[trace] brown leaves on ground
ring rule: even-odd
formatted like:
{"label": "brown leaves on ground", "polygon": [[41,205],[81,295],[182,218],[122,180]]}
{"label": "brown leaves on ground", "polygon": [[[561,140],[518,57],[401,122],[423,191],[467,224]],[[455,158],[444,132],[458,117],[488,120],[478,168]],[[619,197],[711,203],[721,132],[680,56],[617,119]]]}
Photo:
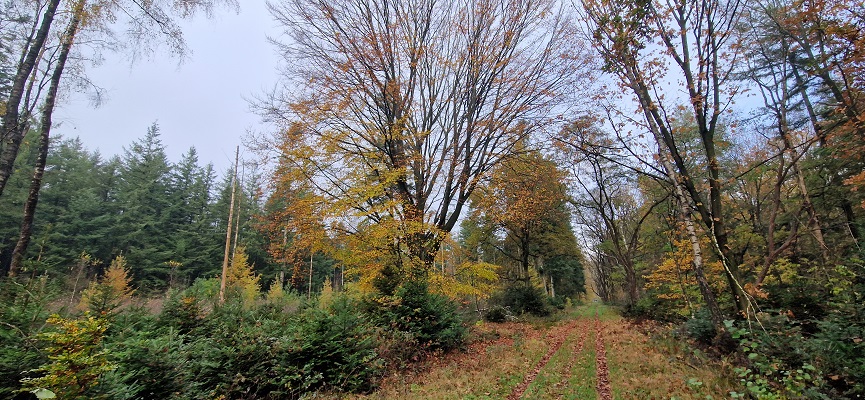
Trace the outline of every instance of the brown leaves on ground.
{"label": "brown leaves on ground", "polygon": [[603,400],[611,400],[613,399],[609,375],[609,370],[607,363],[606,351],[604,341],[604,330],[600,321],[601,320],[596,320],[596,355],[597,377],[597,385],[598,397]]}
{"label": "brown leaves on ground", "polygon": [[508,400],[516,400],[521,398],[523,394],[536,377],[562,345],[574,329],[577,322],[573,321],[567,325],[553,328],[548,335],[546,342],[549,343],[549,349],[542,359],[538,362],[532,370],[528,372],[520,385],[516,386],[508,397]]}

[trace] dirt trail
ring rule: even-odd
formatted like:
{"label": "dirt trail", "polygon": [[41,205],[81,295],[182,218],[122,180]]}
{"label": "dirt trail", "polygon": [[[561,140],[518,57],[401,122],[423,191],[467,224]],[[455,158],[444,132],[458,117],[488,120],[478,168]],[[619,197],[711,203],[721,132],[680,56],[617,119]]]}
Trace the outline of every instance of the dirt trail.
{"label": "dirt trail", "polygon": [[570,323],[561,327],[555,328],[551,332],[546,342],[551,343],[548,351],[539,361],[533,369],[527,374],[522,382],[516,386],[507,398],[509,400],[515,400],[520,399],[527,389],[553,356],[561,347],[573,330],[576,324],[576,320]]}
{"label": "dirt trail", "polygon": [[[580,324],[579,335],[577,341],[574,341],[568,361],[566,365],[567,367],[561,378],[560,382],[557,385],[561,387],[566,387],[570,385],[570,380],[572,376],[574,366],[577,364],[577,361],[582,354],[584,344],[587,334],[588,324]],[[563,395],[558,397],[563,399]]]}
{"label": "dirt trail", "polygon": [[609,369],[607,365],[606,351],[605,346],[602,326],[596,313],[595,321],[596,333],[596,355],[597,377],[597,387],[598,397],[602,400],[611,400],[613,399],[609,377]]}

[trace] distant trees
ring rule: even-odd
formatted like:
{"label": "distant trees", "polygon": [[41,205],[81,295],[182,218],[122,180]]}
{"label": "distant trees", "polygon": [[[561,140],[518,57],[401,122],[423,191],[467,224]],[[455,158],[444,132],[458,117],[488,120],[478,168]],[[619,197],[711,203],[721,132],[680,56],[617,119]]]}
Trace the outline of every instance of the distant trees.
{"label": "distant trees", "polygon": [[[0,70],[5,71],[9,80],[8,92],[4,90],[2,116],[0,120],[0,195],[2,195],[17,158],[21,142],[36,118],[34,111],[39,108],[38,128],[40,133],[40,149],[35,164],[28,197],[25,203],[19,238],[12,253],[9,275],[14,276],[20,268],[32,234],[34,214],[39,198],[49,145],[53,114],[63,76],[75,44],[82,35],[102,34],[102,43],[111,43],[114,39],[109,25],[117,20],[117,14],[121,12],[129,18],[129,33],[136,46],[148,46],[152,38],[161,38],[171,45],[175,52],[182,55],[186,51],[182,35],[172,16],[189,17],[202,8],[209,13],[219,1],[207,0],[168,4],[162,2],[94,4],[85,0],[71,0],[65,3],[58,0],[40,0],[23,4],[11,3],[4,4],[0,36],[7,40],[9,44],[0,60],[11,63],[3,66]],[[7,55],[19,50],[21,55],[16,64],[11,64],[14,59]]]}
{"label": "distant trees", "polygon": [[[82,252],[92,256],[98,269],[107,266],[109,261],[122,254],[136,286],[149,290],[188,283],[198,277],[212,275],[218,272],[222,254],[227,206],[221,207],[230,191],[218,183],[212,165],[200,166],[194,149],[190,149],[177,164],[170,163],[159,138],[158,126],[152,125],[143,138],[133,142],[123,156],[104,160],[98,154],[88,151],[78,139],[64,140],[52,147],[47,163],[41,205],[34,218],[34,248],[26,254],[24,266],[27,271],[59,273],[75,263]],[[25,201],[27,192],[23,181],[0,198],[3,240],[0,255],[3,268],[8,269],[17,233],[18,207],[11,206]],[[247,189],[238,192],[240,241],[262,248],[262,241],[255,227],[262,204],[258,197],[255,179],[247,179]],[[269,258],[262,249],[250,250],[250,262],[266,269]]]}
{"label": "distant trees", "polygon": [[468,216],[461,226],[463,233],[460,243],[480,260],[506,267],[500,274],[506,282],[521,282],[528,286],[531,276],[538,276],[547,294],[553,297],[558,295],[571,296],[583,292],[583,259],[571,223],[571,213],[568,207],[565,174],[552,159],[544,156],[538,151],[524,149],[515,155],[504,160],[497,165],[472,196]]}

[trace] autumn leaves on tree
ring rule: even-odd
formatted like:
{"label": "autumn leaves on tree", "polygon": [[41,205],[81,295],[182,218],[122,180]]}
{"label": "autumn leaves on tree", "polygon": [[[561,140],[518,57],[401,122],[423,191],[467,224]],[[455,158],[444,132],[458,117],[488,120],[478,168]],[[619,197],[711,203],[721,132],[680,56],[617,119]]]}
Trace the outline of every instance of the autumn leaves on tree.
{"label": "autumn leaves on tree", "polygon": [[575,67],[574,26],[554,2],[507,2],[399,1],[336,3],[312,0],[293,0],[270,6],[292,41],[280,45],[288,60],[286,91],[275,93],[263,107],[270,117],[284,126],[286,135],[280,138],[280,165],[304,179],[308,195],[319,199],[324,216],[337,231],[369,239],[366,244],[384,262],[364,262],[381,270],[364,273],[423,278],[429,271],[444,238],[457,224],[471,195],[496,165],[514,153],[514,146],[534,134],[550,128],[554,109],[566,101]]}

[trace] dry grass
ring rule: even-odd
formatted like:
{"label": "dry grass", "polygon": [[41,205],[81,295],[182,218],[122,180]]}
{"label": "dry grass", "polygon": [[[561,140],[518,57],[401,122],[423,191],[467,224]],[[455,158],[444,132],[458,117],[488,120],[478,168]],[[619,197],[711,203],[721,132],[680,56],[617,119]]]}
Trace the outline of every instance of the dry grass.
{"label": "dry grass", "polygon": [[[724,399],[735,389],[730,381],[721,376],[721,366],[684,350],[679,342],[668,338],[660,328],[647,325],[636,327],[601,305],[594,304],[573,310],[567,318],[555,325],[532,323],[479,324],[473,327],[469,344],[466,349],[437,357],[431,357],[410,371],[401,371],[384,379],[378,391],[369,395],[351,395],[313,396],[317,398],[380,399],[505,399],[537,365],[555,339],[566,341],[541,370],[523,395],[522,399],[597,399],[596,383],[595,318],[599,319],[606,346],[607,361],[614,399]],[[563,325],[574,324],[574,329],[565,330]]]}
{"label": "dry grass", "polygon": [[545,331],[521,323],[485,324],[476,325],[473,329],[471,342],[464,351],[454,352],[443,357],[429,359],[420,371],[401,373],[390,377],[383,382],[380,389],[374,393],[366,396],[358,395],[340,397],[355,399],[502,399],[508,396],[514,387],[521,383],[525,372],[530,370],[546,352]]}
{"label": "dry grass", "polygon": [[[688,354],[661,333],[654,338],[643,332],[647,327],[639,328],[620,318],[602,321],[607,349],[608,365],[610,369],[610,379],[615,399],[685,399],[727,398],[730,391],[735,390],[732,382],[721,374],[722,366],[718,363]],[[648,327],[650,332],[658,328]]]}

